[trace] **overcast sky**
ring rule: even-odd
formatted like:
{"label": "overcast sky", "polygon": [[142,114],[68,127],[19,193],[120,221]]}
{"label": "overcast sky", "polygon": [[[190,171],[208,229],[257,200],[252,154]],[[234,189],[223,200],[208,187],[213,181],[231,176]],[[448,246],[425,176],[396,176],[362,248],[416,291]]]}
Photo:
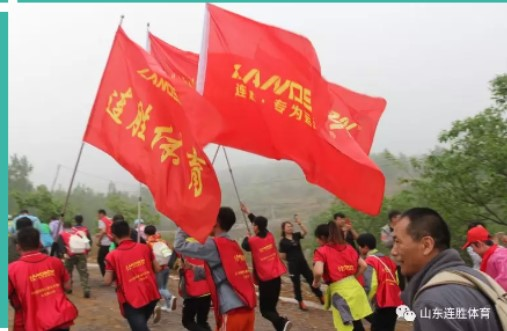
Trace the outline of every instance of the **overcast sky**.
{"label": "overcast sky", "polygon": [[[385,97],[387,108],[379,123],[372,151],[377,152],[387,149],[395,153],[416,154],[427,152],[436,145],[439,132],[450,127],[453,121],[475,114],[490,105],[488,83],[495,75],[507,72],[507,4],[217,4],[222,7],[253,19],[302,34],[312,41],[320,59],[323,73],[328,80],[369,95]],[[150,21],[152,33],[179,48],[200,52],[205,4],[70,4],[18,5],[9,8],[9,154],[26,155],[34,167],[32,179],[37,184],[52,185],[58,165],[62,166],[55,185],[67,188],[83,135],[120,16],[125,15],[123,26],[129,36],[143,46],[146,42],[146,23]],[[114,180],[120,189],[136,191],[135,180],[104,153],[86,144],[80,164],[77,181],[106,188],[109,180]],[[271,161],[248,153],[231,151],[230,158],[233,167]],[[225,161],[222,155],[217,162],[217,168],[225,168]],[[208,155],[212,155],[215,149],[207,148]]]}

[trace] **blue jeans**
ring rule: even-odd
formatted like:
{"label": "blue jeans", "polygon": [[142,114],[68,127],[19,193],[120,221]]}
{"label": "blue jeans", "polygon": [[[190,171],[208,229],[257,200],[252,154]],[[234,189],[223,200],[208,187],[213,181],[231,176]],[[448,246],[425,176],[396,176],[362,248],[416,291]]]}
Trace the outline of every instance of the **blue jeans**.
{"label": "blue jeans", "polygon": [[165,268],[156,274],[156,278],[157,284],[159,291],[160,294],[165,301],[166,303],[166,307],[170,307],[170,301],[173,296],[168,289],[167,286],[169,278],[169,272],[170,272],[169,268]]}

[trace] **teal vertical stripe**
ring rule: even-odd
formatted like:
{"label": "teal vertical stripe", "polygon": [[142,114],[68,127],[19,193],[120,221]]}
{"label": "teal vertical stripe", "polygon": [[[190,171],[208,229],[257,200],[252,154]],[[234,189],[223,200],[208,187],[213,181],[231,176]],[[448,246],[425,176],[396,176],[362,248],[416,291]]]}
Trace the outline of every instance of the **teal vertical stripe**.
{"label": "teal vertical stripe", "polygon": [[0,240],[1,249],[0,272],[0,287],[1,291],[0,296],[2,298],[0,308],[3,313],[0,316],[0,328],[8,328],[8,299],[7,286],[8,282],[7,277],[7,250],[8,244],[7,240],[8,236],[6,223],[8,214],[8,13],[2,12],[0,14],[0,110],[1,114],[0,123],[0,137],[1,155],[4,159],[4,162],[0,162],[1,167],[0,184],[1,193],[3,198],[0,199],[0,216],[3,220],[0,227],[1,230],[0,235],[5,240]]}

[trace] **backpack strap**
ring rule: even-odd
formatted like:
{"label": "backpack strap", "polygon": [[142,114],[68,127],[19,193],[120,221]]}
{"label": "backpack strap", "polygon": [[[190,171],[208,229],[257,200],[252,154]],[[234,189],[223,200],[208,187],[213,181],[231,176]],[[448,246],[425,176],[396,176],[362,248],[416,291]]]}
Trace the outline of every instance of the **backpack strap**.
{"label": "backpack strap", "polygon": [[382,264],[389,274],[393,280],[397,283],[398,283],[398,281],[396,277],[393,274],[390,268],[383,262],[381,258],[373,254],[374,255],[369,255],[375,258]]}
{"label": "backpack strap", "polygon": [[433,277],[423,286],[417,291],[412,302],[414,302],[421,293],[428,288],[448,284],[456,284],[478,289],[482,293],[490,300],[493,301],[499,300],[507,304],[507,293],[488,275],[484,273],[480,273],[486,278],[486,282],[484,282],[478,278],[468,273],[457,270],[446,270],[438,273]]}

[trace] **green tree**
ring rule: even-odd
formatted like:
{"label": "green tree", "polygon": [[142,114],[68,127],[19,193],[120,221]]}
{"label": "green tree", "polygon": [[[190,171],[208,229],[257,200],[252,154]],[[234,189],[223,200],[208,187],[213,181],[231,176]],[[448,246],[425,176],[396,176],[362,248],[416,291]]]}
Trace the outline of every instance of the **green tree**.
{"label": "green tree", "polygon": [[493,106],[474,116],[453,123],[451,129],[443,132],[439,137],[439,142],[445,146],[436,150],[418,164],[421,174],[420,178],[414,179],[409,181],[420,199],[446,214],[448,219],[463,221],[467,221],[475,219],[507,226],[507,79],[507,75],[501,75],[491,82],[492,99],[496,102]]}
{"label": "green tree", "polygon": [[16,214],[22,207],[16,204],[16,199],[14,198],[14,194],[20,195],[30,193],[33,189],[33,185],[29,178],[30,175],[33,169],[33,167],[28,160],[26,156],[21,156],[21,157],[16,154],[11,156],[10,161],[8,167],[8,179],[9,201],[8,207],[11,214]]}
{"label": "green tree", "polygon": [[16,202],[20,209],[28,209],[30,213],[35,215],[39,217],[41,221],[48,221],[54,215],[58,215],[62,208],[62,204],[55,201],[52,195],[49,191],[46,186],[42,185],[36,188],[35,190],[28,193],[14,192],[12,196]]}

